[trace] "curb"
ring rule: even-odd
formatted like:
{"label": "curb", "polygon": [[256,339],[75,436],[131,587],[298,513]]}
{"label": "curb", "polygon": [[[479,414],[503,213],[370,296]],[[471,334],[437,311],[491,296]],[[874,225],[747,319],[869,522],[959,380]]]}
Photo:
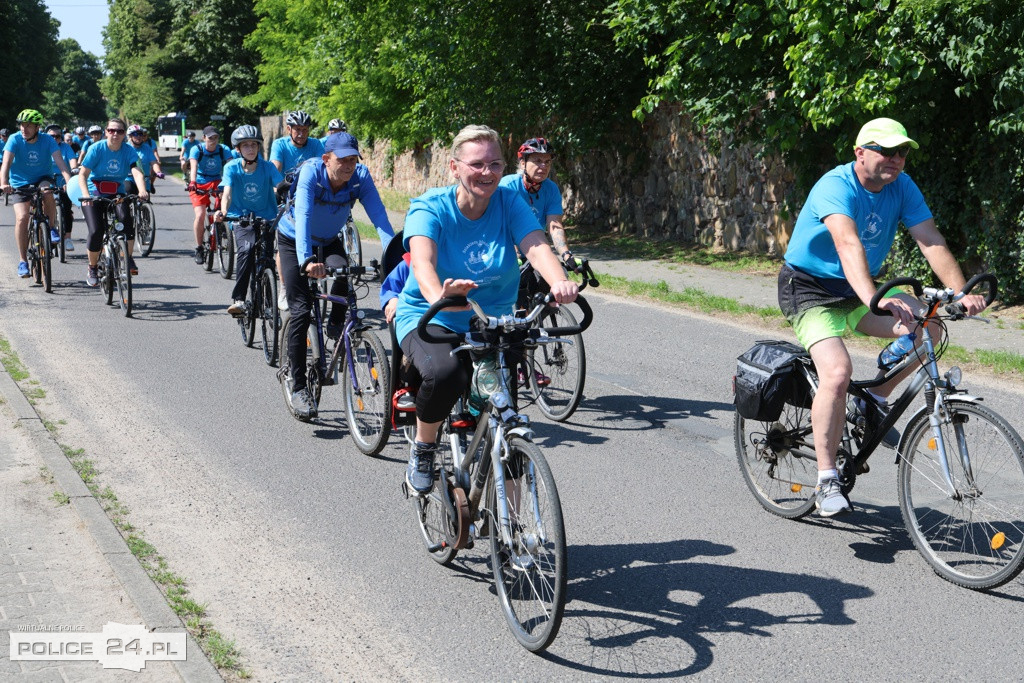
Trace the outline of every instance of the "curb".
{"label": "curb", "polygon": [[4,368],[0,367],[0,394],[12,409],[19,424],[25,428],[37,453],[53,475],[55,482],[70,499],[74,509],[141,616],[143,622],[148,629],[157,631],[184,630],[186,635],[188,659],[183,661],[170,661],[185,682],[223,681],[222,677],[167,603],[163,594],[141,566],[99,503],[86,486],[17,384]]}

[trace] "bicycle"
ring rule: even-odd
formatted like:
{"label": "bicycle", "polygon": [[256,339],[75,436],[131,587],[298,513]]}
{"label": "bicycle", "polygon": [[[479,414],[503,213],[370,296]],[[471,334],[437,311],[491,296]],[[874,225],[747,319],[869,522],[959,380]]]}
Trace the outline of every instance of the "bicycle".
{"label": "bicycle", "polygon": [[508,626],[521,646],[536,653],[547,648],[557,635],[564,610],[567,578],[567,548],[561,505],[553,475],[540,449],[534,443],[528,417],[518,413],[511,377],[514,370],[505,353],[512,349],[566,342],[559,336],[580,334],[592,323],[592,310],[581,296],[576,300],[584,314],[581,324],[562,328],[537,327],[550,299],[550,294],[525,315],[488,316],[470,299],[477,331],[466,334],[442,333],[426,328],[435,314],[444,308],[466,306],[466,297],[439,299],[421,316],[416,333],[429,342],[459,344],[451,353],[468,352],[474,363],[473,380],[441,427],[435,487],[427,494],[414,495],[403,481],[403,492],[414,500],[417,521],[429,556],[441,565],[448,565],[461,549],[473,548],[475,539],[489,538],[491,567],[498,599]]}
{"label": "bicycle", "polygon": [[36,284],[43,284],[45,292],[52,293],[52,259],[54,247],[51,240],[51,226],[43,208],[43,195],[48,192],[52,192],[52,188],[44,188],[37,185],[26,185],[12,189],[14,192],[30,200],[32,214],[29,225],[29,245],[27,251],[27,258],[32,276]]}
{"label": "bicycle", "polygon": [[[586,359],[585,346],[581,335],[572,335],[566,342],[545,345],[528,353],[522,372],[522,377],[530,391],[538,408],[545,417],[557,422],[563,422],[573,415],[582,399],[586,375]],[[527,262],[520,267],[520,291],[518,307],[524,308],[538,292],[547,292],[547,287],[539,279],[531,264]],[[538,322],[540,327],[571,327],[576,325],[576,319],[566,306],[545,310]],[[567,271],[581,276],[580,292],[588,286],[596,287],[600,285],[591,268],[588,259],[575,259]]]}
{"label": "bicycle", "polygon": [[223,190],[219,186],[208,190],[196,189],[194,193],[204,196],[210,196],[211,200],[207,207],[207,219],[204,229],[203,240],[201,244],[204,269],[211,273],[213,269],[215,254],[217,259],[221,276],[226,279],[230,279],[233,273],[235,250],[232,233],[223,222],[218,223],[213,220],[214,214],[220,210],[221,195]]}
{"label": "bicycle", "polygon": [[[311,321],[307,335],[307,385],[314,402],[319,406],[323,387],[337,384],[340,364],[346,420],[350,434],[358,449],[366,455],[376,455],[384,448],[390,428],[390,370],[385,349],[374,331],[364,322],[365,312],[357,308],[357,289],[368,290],[367,283],[377,278],[378,263],[374,259],[369,267],[351,265],[340,268],[327,268],[327,277],[312,285],[316,301],[311,308]],[[340,335],[329,354],[326,346],[325,321],[320,305],[328,302],[346,305],[346,315]],[[343,298],[329,293],[330,282],[339,277],[348,278],[348,294]],[[282,329],[280,346],[282,359],[287,358],[287,330],[291,316],[286,313]],[[286,361],[282,360],[279,376],[285,391],[290,370]]]}
{"label": "bicycle", "polygon": [[251,214],[237,220],[238,227],[253,227],[255,236],[253,264],[242,317],[238,319],[243,342],[248,347],[252,347],[255,338],[256,320],[260,320],[261,335],[265,360],[268,365],[273,366],[278,360],[278,331],[280,327],[280,319],[278,307],[278,281],[273,244],[276,220],[268,220]]}
{"label": "bicycle", "polygon": [[344,226],[339,233],[339,238],[341,239],[350,263],[362,266],[362,254],[361,239],[353,218],[350,212]]}
{"label": "bicycle", "polygon": [[[948,343],[947,321],[968,318],[958,301],[982,282],[988,285],[986,306],[996,298],[997,281],[991,274],[972,277],[960,295],[949,289],[923,288],[916,278],[898,278],[881,286],[869,306],[877,315],[889,315],[876,307],[883,294],[896,286],[909,285],[926,309],[916,317],[922,344],[878,379],[852,381],[847,390],[848,398],[864,400],[868,415],[850,410],[841,440],[836,463],[843,493],[852,491],[858,475],[869,471],[867,460],[917,395],[924,391],[924,404],[911,416],[897,448],[897,492],[901,513],[914,545],[937,575],[961,587],[981,590],[1003,585],[1024,570],[1024,441],[1000,415],[981,404],[981,398],[959,388],[963,373],[957,366],[940,375],[938,362]],[[814,507],[817,467],[810,421],[810,401],[817,389],[817,374],[807,352],[797,359],[794,390],[777,420],[763,421],[746,420],[736,413],[735,442],[741,471],[750,490],[763,508],[781,517],[795,519],[807,515]],[[864,390],[880,385],[914,364],[921,364],[887,415],[879,411]],[[939,330],[938,344],[930,330]]]}
{"label": "bicycle", "polygon": [[[120,194],[113,196],[105,193],[91,197],[93,204],[101,209],[103,217],[104,227],[103,245],[97,267],[101,290],[109,306],[113,303],[113,295],[116,287],[118,295],[118,305],[126,317],[131,317],[133,303],[131,274],[129,266],[129,251],[123,225],[116,217],[115,206],[125,201],[128,195]],[[102,185],[108,181],[101,181],[98,185],[102,191]]]}
{"label": "bicycle", "polygon": [[135,245],[140,257],[146,257],[151,253],[155,239],[156,225],[154,209],[150,201],[144,201],[137,195],[131,194],[127,200],[129,209],[133,218],[136,231]]}

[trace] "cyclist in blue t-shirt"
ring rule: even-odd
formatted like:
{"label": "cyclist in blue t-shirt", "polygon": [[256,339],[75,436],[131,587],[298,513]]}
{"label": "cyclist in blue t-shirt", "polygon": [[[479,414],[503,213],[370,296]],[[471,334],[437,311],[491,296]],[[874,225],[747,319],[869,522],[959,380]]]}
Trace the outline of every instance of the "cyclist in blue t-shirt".
{"label": "cyclist in blue t-shirt", "polygon": [[[20,131],[10,136],[4,147],[2,164],[0,164],[0,192],[10,194],[15,188],[32,185],[48,188],[52,186],[53,177],[51,173],[52,165],[56,165],[65,181],[70,182],[70,170],[64,160],[53,138],[48,135],[40,135],[43,119],[42,114],[36,110],[25,109],[16,116]],[[30,218],[30,198],[15,193],[12,199],[15,216],[15,238],[19,253],[18,276],[26,279],[30,274],[27,258],[29,241],[28,226]],[[51,224],[55,225],[55,204],[52,191],[44,192],[43,203],[45,212]]]}
{"label": "cyclist in blue t-shirt", "polygon": [[[66,251],[74,251],[74,246],[70,236],[74,218],[71,201],[65,190],[57,193],[58,209],[62,212],[64,224],[64,236],[57,234],[56,225],[51,231],[51,241],[55,242],[63,237]],[[61,127],[57,124],[49,124],[45,131],[56,141],[61,154],[72,173],[78,167],[77,156],[70,145],[62,140]],[[67,185],[60,173],[55,163],[51,168],[51,173],[55,178],[55,184],[57,188],[63,190]]]}
{"label": "cyclist in blue t-shirt", "polygon": [[[224,169],[221,209],[214,215],[214,220],[236,219],[251,214],[269,220],[277,218],[277,208],[275,188],[284,178],[274,165],[258,156],[264,139],[254,125],[242,125],[231,134],[231,143],[240,156],[227,164]],[[233,230],[237,253],[236,264],[236,282],[232,292],[232,302],[227,312],[236,318],[244,315],[245,298],[253,265],[252,255],[257,235],[253,226],[241,227],[236,225]],[[266,237],[272,242],[269,246],[272,251],[273,232]]]}
{"label": "cyclist in blue t-shirt", "polygon": [[[421,339],[415,330],[421,315],[439,298],[470,295],[490,316],[511,313],[518,293],[519,271],[516,249],[520,250],[548,282],[557,303],[571,303],[579,292],[576,284],[569,281],[546,242],[541,227],[525,201],[513,190],[498,186],[505,165],[497,132],[484,126],[466,126],[455,136],[448,168],[458,183],[453,186],[431,190],[411,202],[402,237],[411,254],[411,274],[400,295],[395,323],[400,346],[422,380],[416,396],[416,434],[405,476],[411,490],[423,495],[433,487],[437,431],[470,380],[461,358],[450,356],[454,344],[434,344]],[[468,332],[471,313],[467,311],[445,310],[435,317],[432,324],[457,332]]]}
{"label": "cyclist in blue t-shirt", "polygon": [[91,125],[88,130],[87,137],[82,144],[78,156],[78,163],[80,166],[90,146],[103,139],[103,129],[98,125]]}
{"label": "cyclist in blue t-shirt", "polygon": [[183,142],[179,156],[182,172],[185,178],[189,178],[189,165],[190,153],[193,147],[202,143],[196,140],[196,135],[195,131],[188,131],[187,137]]}
{"label": "cyclist in blue t-shirt", "polygon": [[[136,125],[131,125],[128,129],[128,138],[129,146],[138,156],[139,161],[138,167],[147,178],[147,188],[152,194],[152,177],[164,178],[158,157],[153,146],[146,144],[143,127]],[[133,179],[130,175],[124,180],[130,194],[137,194],[137,188]]]}
{"label": "cyclist in blue t-shirt", "polygon": [[554,155],[549,141],[544,138],[532,138],[525,141],[518,149],[519,172],[502,177],[500,186],[516,189],[530,207],[542,228],[546,230],[560,259],[567,263],[573,258],[568,246],[562,219],[564,213],[561,193],[554,181],[550,179]]}
{"label": "cyclist in blue t-shirt", "polygon": [[335,118],[330,120],[328,124],[328,130],[327,135],[319,139],[324,144],[329,136],[339,132],[348,132],[347,125],[342,119]]}
{"label": "cyclist in blue t-shirt", "polygon": [[310,128],[312,124],[312,119],[306,112],[298,110],[287,113],[286,122],[288,136],[274,140],[271,149],[270,160],[282,174],[287,175],[293,173],[302,162],[310,159],[322,157],[325,153],[324,144],[318,139],[309,137]]}
{"label": "cyclist in blue t-shirt", "polygon": [[196,247],[193,260],[200,265],[203,261],[202,245],[206,220],[206,207],[210,205],[211,199],[210,195],[200,194],[196,190],[210,191],[221,183],[223,168],[233,157],[229,147],[219,143],[219,131],[213,126],[208,126],[203,129],[204,142],[192,148],[190,152],[190,171],[188,188],[194,212],[194,220],[193,227]]}
{"label": "cyclist in blue t-shirt", "polygon": [[[836,466],[836,454],[846,415],[846,390],[852,375],[852,363],[842,336],[847,329],[860,336],[894,338],[913,332],[916,300],[905,294],[890,291],[878,304],[893,317],[874,315],[866,306],[876,293],[875,280],[893,244],[900,223],[910,234],[943,284],[960,291],[966,283],[963,273],[946,244],[918,187],[903,171],[909,151],[919,147],[900,123],[885,117],[866,122],[856,137],[854,161],[829,171],[812,188],[797,220],[778,280],[779,303],[801,344],[808,349],[820,376],[811,411],[813,439],[818,466],[816,504],[822,517],[850,511],[851,507],[840,486]],[[886,397],[914,368],[875,389],[880,414],[886,414]],[[961,300],[970,315],[984,309],[984,297],[973,294]],[[893,430],[882,442],[895,449],[900,435]]]}

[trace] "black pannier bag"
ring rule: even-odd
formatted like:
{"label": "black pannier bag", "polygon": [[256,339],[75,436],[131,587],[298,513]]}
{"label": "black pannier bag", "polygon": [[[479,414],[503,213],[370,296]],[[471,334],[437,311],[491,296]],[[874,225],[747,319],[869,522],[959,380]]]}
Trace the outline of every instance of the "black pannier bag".
{"label": "black pannier bag", "polygon": [[811,398],[807,393],[805,384],[798,375],[797,367],[799,358],[809,356],[803,348],[790,342],[778,340],[761,340],[738,358],[737,370],[734,380],[734,402],[737,412],[745,419],[764,421],[774,421],[780,417],[784,405],[787,401],[802,407],[809,407]]}

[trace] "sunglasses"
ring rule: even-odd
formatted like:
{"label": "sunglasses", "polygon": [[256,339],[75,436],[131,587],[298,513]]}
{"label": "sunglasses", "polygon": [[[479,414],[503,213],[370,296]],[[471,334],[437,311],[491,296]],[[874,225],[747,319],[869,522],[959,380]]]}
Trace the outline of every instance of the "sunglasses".
{"label": "sunglasses", "polygon": [[123,134],[126,132],[125,129],[115,128],[108,128],[107,127],[106,132],[113,134]]}
{"label": "sunglasses", "polygon": [[898,156],[901,158],[906,158],[911,148],[909,145],[903,145],[896,147],[883,147],[879,145],[862,145],[863,149],[868,149],[876,152],[887,158],[891,158],[894,156]]}

